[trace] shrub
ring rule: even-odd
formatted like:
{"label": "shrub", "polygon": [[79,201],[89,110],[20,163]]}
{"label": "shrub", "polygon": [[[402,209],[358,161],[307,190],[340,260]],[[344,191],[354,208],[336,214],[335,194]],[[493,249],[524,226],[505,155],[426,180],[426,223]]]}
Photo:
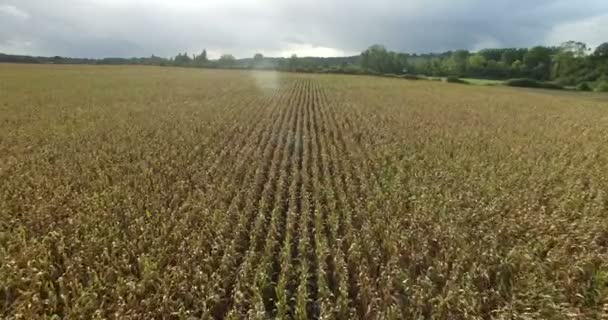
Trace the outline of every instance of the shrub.
{"label": "shrub", "polygon": [[598,92],[608,92],[608,81],[603,81],[605,82],[601,82],[595,86],[595,91]]}
{"label": "shrub", "polygon": [[539,88],[546,89],[553,89],[558,90],[563,89],[563,87],[556,84],[544,82],[539,81],[527,78],[522,78],[520,79],[512,79],[505,82],[505,85],[515,87]]}
{"label": "shrub", "polygon": [[385,77],[398,78],[399,76],[399,75],[391,73],[383,73],[385,74],[381,74]]}
{"label": "shrub", "polygon": [[540,88],[546,89],[559,90],[563,90],[564,88],[564,87],[554,83],[546,82],[540,82]]}
{"label": "shrub", "polygon": [[468,84],[470,83],[466,81],[454,76],[449,76],[446,78],[446,82],[451,83]]}
{"label": "shrub", "polygon": [[555,80],[555,83],[561,86],[571,86],[576,84],[577,82],[575,77],[562,77]]}
{"label": "shrub", "polygon": [[403,79],[412,80],[420,80],[421,78],[416,75],[412,74],[405,74],[398,76]]}
{"label": "shrub", "polygon": [[600,79],[601,74],[599,71],[595,70],[592,71],[582,76],[581,80],[584,81],[594,81],[598,80],[599,77]]}
{"label": "shrub", "polygon": [[362,69],[357,66],[352,65],[348,65],[343,67],[335,66],[328,68],[323,68],[316,70],[316,72],[323,73],[342,74],[361,75],[368,74],[367,70]]}
{"label": "shrub", "polygon": [[591,87],[585,82],[580,83],[576,88],[579,91],[591,91]]}
{"label": "shrub", "polygon": [[348,65],[342,68],[343,73],[348,74],[365,74],[365,70],[364,70],[359,67],[355,65]]}
{"label": "shrub", "polygon": [[531,79],[526,78],[522,78],[520,79],[511,79],[506,81],[505,83],[507,86],[522,87],[529,87],[536,88],[540,87],[540,83],[538,81]]}
{"label": "shrub", "polygon": [[397,78],[411,80],[418,80],[422,78],[412,74],[398,74],[390,73],[386,73],[381,75],[384,77]]}

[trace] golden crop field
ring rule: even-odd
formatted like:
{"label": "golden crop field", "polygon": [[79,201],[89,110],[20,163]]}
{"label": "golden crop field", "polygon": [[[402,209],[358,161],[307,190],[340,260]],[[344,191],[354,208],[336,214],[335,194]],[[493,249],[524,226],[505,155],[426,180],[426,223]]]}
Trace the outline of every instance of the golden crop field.
{"label": "golden crop field", "polygon": [[215,319],[608,319],[608,102],[584,95],[551,95],[544,92],[372,77],[145,67],[125,67],[0,65],[0,318],[15,319]]}

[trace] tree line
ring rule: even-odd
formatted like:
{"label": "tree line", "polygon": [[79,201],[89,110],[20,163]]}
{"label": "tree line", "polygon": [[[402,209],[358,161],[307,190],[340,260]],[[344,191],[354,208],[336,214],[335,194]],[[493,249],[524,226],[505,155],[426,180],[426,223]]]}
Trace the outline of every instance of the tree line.
{"label": "tree line", "polygon": [[166,59],[162,65],[169,65],[187,67],[222,68],[249,69],[275,70],[301,72],[319,72],[324,70],[329,71],[335,69],[338,71],[344,71],[347,66],[355,66],[359,69],[358,62],[359,58],[357,56],[349,57],[299,57],[294,54],[287,58],[279,57],[265,57],[262,53],[257,53],[251,58],[236,59],[232,54],[223,54],[219,58],[214,60],[208,59],[206,51],[204,51],[199,55],[195,54],[191,56],[187,53],[179,54],[173,58]]}
{"label": "tree line", "polygon": [[413,74],[433,76],[447,76],[494,79],[528,78],[543,81],[553,81],[563,85],[574,85],[582,82],[601,81],[608,81],[608,43],[602,44],[593,51],[583,42],[569,41],[557,46],[537,46],[530,48],[518,48],[484,49],[477,52],[472,52],[465,50],[450,51],[438,54],[408,54],[389,51],[384,46],[374,45],[361,53],[361,68],[375,73]]}
{"label": "tree line", "polygon": [[320,57],[300,57],[293,55],[287,58],[264,57],[261,53],[256,53],[252,58],[238,59],[230,54],[223,54],[217,59],[209,59],[205,49],[199,54],[180,53],[173,57],[165,58],[156,56],[137,58],[118,58],[86,59],[59,57],[35,57],[0,54],[0,62],[30,63],[81,64],[124,65],[128,64],[212,68],[259,69],[304,72],[323,72],[327,73],[419,75],[441,77],[451,77],[481,78],[502,80],[516,78],[527,78],[542,81],[550,81],[563,85],[574,85],[586,82],[608,82],[608,42],[592,50],[583,42],[569,41],[557,46],[537,46],[530,48],[513,48],[485,49],[475,52],[460,50],[426,54],[412,54],[390,51],[381,45],[373,45],[357,56],[324,58]]}
{"label": "tree line", "polygon": [[153,55],[149,57],[89,59],[85,58],[73,58],[57,56],[51,57],[0,54],[0,62],[11,63],[56,64],[86,64],[109,65],[143,65],[166,66],[212,68],[257,69],[304,72],[318,72],[322,70],[336,72],[343,72],[350,68],[360,70],[358,64],[359,56],[343,57],[299,57],[295,54],[288,58],[278,57],[265,57],[262,53],[257,53],[251,58],[236,59],[232,54],[223,54],[217,59],[208,58],[207,51],[203,50],[200,54],[179,53],[175,56],[167,58],[160,57]]}

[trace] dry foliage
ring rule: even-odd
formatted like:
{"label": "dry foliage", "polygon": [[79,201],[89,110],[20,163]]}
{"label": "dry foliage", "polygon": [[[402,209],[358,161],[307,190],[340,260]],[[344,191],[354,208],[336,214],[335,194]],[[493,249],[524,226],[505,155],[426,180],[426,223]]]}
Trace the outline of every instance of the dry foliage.
{"label": "dry foliage", "polygon": [[33,66],[1,65],[0,72],[0,317],[11,319],[61,318],[170,319],[220,318],[423,319],[600,319],[608,317],[608,106],[605,102],[505,89],[365,77],[187,70],[147,67]]}

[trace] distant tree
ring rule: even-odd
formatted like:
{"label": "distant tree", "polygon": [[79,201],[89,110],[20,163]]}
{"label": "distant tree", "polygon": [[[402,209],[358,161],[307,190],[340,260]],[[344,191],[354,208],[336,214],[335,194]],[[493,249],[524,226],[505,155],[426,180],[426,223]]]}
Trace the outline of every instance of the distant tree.
{"label": "distant tree", "polygon": [[524,66],[522,61],[520,60],[516,60],[511,64],[511,68],[516,72],[520,72],[522,71]]}
{"label": "distant tree", "polygon": [[429,66],[429,67],[431,75],[436,76],[446,75],[447,71],[444,67],[444,65],[442,62],[442,58],[438,57],[431,58]]}
{"label": "distant tree", "polygon": [[144,64],[155,65],[159,65],[166,64],[166,59],[153,55],[151,57],[146,59],[144,58],[141,63]]}
{"label": "distant tree", "polygon": [[583,59],[587,53],[587,45],[581,42],[569,41],[564,43],[558,48],[558,52],[553,56],[552,67],[552,79],[560,79],[561,82],[565,84],[575,84],[576,81],[575,76],[578,71],[584,68],[585,59]]}
{"label": "distant tree", "polygon": [[192,60],[187,53],[181,54],[181,53],[177,55],[174,60],[174,64],[177,65],[181,66],[189,64]]}
{"label": "distant tree", "polygon": [[203,50],[200,55],[196,56],[195,57],[193,61],[194,61],[195,65],[200,66],[204,66],[208,61],[207,54],[206,50]]}
{"label": "distant tree", "polygon": [[366,69],[372,70],[378,72],[384,72],[383,65],[388,58],[388,53],[385,47],[380,45],[371,45],[367,50],[362,53],[362,67]]}
{"label": "distant tree", "polygon": [[401,55],[394,52],[389,52],[384,46],[378,45],[373,45],[361,54],[361,66],[362,68],[380,73],[402,73],[404,68],[406,67],[407,58],[405,55]]}
{"label": "distant tree", "polygon": [[461,76],[465,74],[467,67],[468,58],[470,53],[465,50],[457,50],[452,52],[449,59],[446,60],[444,64],[446,70],[450,75]]}
{"label": "distant tree", "polygon": [[203,62],[207,62],[208,60],[207,53],[208,52],[204,49],[198,57],[199,60]]}
{"label": "distant tree", "polygon": [[485,65],[487,61],[485,57],[479,54],[474,54],[476,55],[471,55],[468,59],[468,65],[473,68],[483,68]]}
{"label": "distant tree", "polygon": [[505,50],[503,49],[483,49],[478,52],[478,54],[482,56],[487,60],[491,60],[500,61],[502,57],[502,55]]}
{"label": "distant tree", "polygon": [[486,66],[483,72],[483,76],[485,77],[494,78],[507,78],[511,70],[509,66],[503,62],[502,61],[488,60],[486,64]]}
{"label": "distant tree", "polygon": [[[469,56],[467,64],[470,72],[477,75],[483,75],[485,72],[486,65],[487,61],[485,57],[483,55],[479,54]],[[495,60],[491,60],[489,61],[493,61]]]}
{"label": "distant tree", "polygon": [[519,60],[523,60],[523,56],[527,51],[527,49],[523,49],[507,48],[508,49],[503,49],[501,54],[500,61],[504,63],[505,65],[510,66],[516,61]]}
{"label": "distant tree", "polygon": [[401,68],[400,72],[396,72],[399,73],[403,72],[410,73],[411,73],[411,67],[409,63],[409,55],[402,53],[396,53],[395,57],[396,61],[396,65]]}
{"label": "distant tree", "polygon": [[229,54],[223,54],[218,61],[219,66],[224,67],[234,67],[235,63],[236,63],[236,59],[233,55]]}
{"label": "distant tree", "polygon": [[575,57],[577,58],[585,56],[589,50],[586,44],[582,42],[572,41],[568,41],[563,43],[562,43],[559,48],[559,52],[562,53],[566,53],[566,52],[570,53]]}
{"label": "distant tree", "polygon": [[550,48],[541,46],[537,46],[530,49],[524,56],[523,63],[530,69],[535,67],[542,63],[546,64],[550,63],[551,59],[552,50]]}
{"label": "distant tree", "polygon": [[532,77],[540,80],[544,80],[549,79],[550,75],[551,63],[551,58],[553,51],[550,47],[537,46],[530,49],[524,56],[523,62],[527,73]]}
{"label": "distant tree", "polygon": [[288,66],[289,70],[293,71],[297,71],[296,70],[298,66],[298,58],[296,54],[292,54],[292,55],[289,59]]}
{"label": "distant tree", "polygon": [[264,60],[264,56],[260,53],[256,53],[255,55],[254,53],[253,59],[250,64],[249,67],[250,68],[263,68]]}
{"label": "distant tree", "polygon": [[596,48],[594,52],[594,56],[599,57],[608,57],[608,42],[604,43],[603,43]]}

